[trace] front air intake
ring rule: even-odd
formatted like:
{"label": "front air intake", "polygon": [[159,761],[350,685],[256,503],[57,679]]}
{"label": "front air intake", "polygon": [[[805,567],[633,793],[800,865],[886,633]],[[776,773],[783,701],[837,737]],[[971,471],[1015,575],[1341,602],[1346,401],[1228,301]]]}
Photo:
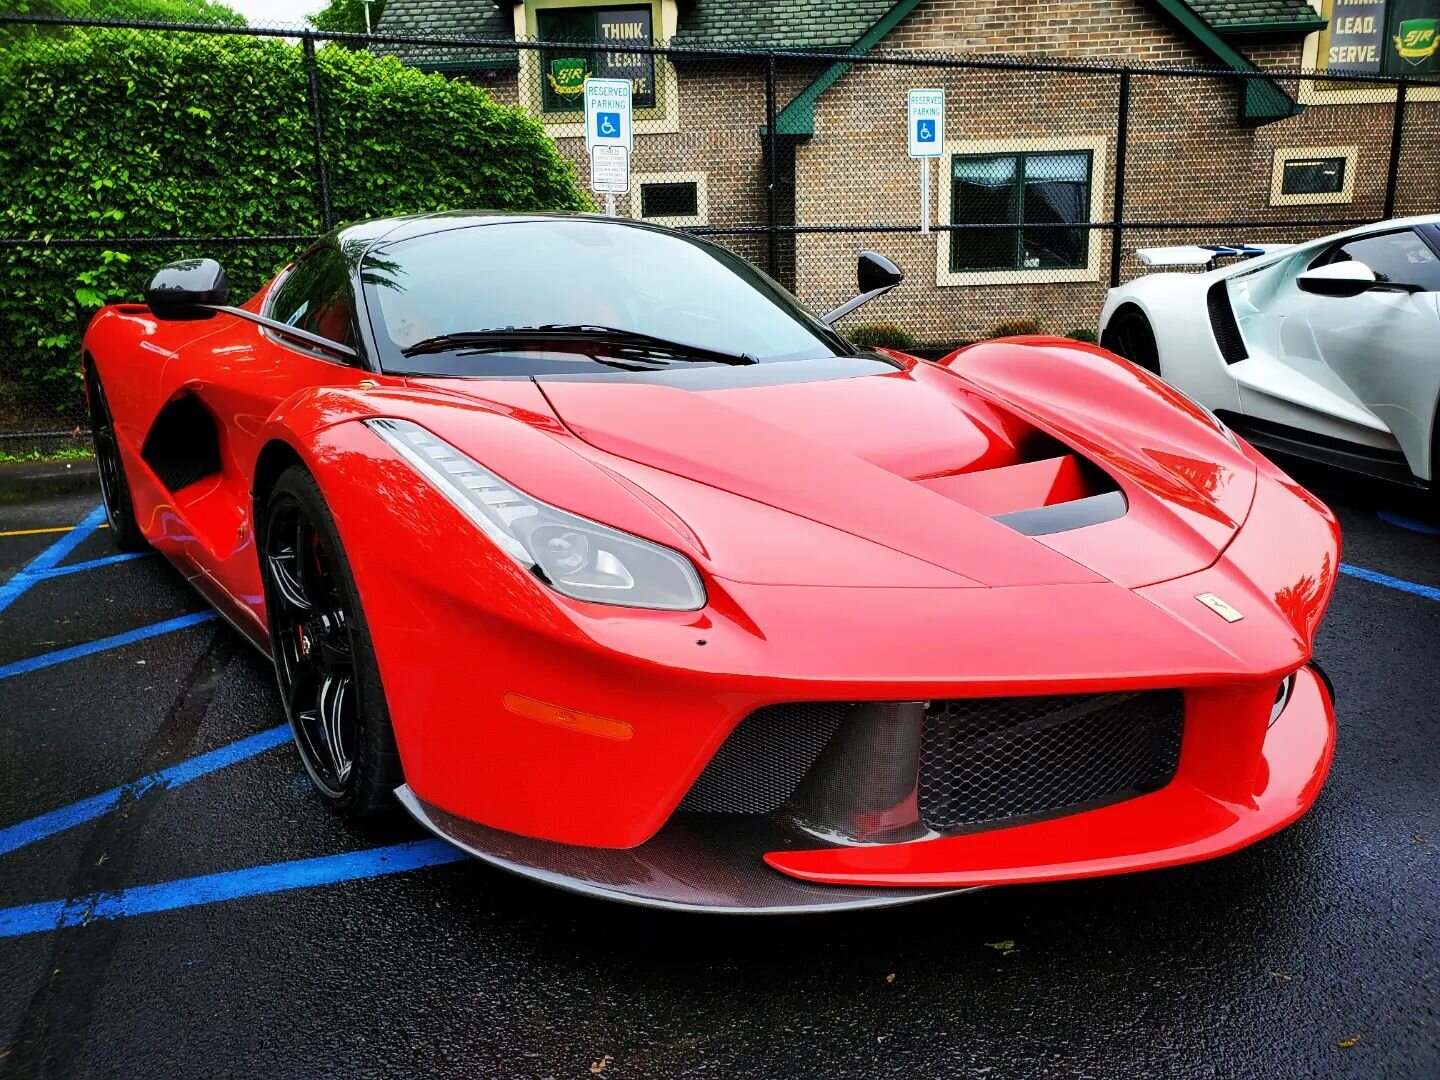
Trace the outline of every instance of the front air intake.
{"label": "front air intake", "polygon": [[823,819],[823,833],[874,842],[881,836],[910,838],[1012,824],[1018,821],[1083,810],[1157,790],[1172,781],[1178,767],[1185,707],[1180,690],[1071,695],[937,700],[910,703],[818,702],[771,705],[742,719],[681,803],[680,811],[756,815],[780,813],[812,825]]}
{"label": "front air intake", "polygon": [[1184,696],[1178,691],[1147,692],[935,701],[926,711],[920,754],[918,800],[921,819],[931,830],[942,832],[1096,806],[1156,790],[1170,782],[1178,766],[1184,710]]}

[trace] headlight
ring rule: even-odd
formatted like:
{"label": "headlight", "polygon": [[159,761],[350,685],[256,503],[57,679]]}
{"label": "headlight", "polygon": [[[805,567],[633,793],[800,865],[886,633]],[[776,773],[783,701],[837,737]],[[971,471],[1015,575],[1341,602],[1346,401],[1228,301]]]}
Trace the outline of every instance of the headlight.
{"label": "headlight", "polygon": [[394,419],[369,419],[364,424],[403,457],[512,558],[554,590],[571,598],[605,604],[665,610],[695,610],[705,606],[706,593],[694,565],[678,552],[540,502],[512,486],[452,446],[412,422]]}

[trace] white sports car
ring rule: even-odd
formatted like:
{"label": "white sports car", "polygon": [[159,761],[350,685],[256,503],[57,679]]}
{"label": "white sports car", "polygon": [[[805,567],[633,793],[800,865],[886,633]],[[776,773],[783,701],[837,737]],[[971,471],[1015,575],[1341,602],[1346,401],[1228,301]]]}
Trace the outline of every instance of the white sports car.
{"label": "white sports car", "polygon": [[1440,214],[1380,222],[1296,246],[1174,247],[1136,252],[1149,265],[1205,265],[1205,272],[1150,274],[1110,290],[1100,320],[1100,344],[1159,375],[1204,405],[1260,448],[1302,456],[1354,471],[1426,487],[1440,483],[1437,404],[1440,400]]}

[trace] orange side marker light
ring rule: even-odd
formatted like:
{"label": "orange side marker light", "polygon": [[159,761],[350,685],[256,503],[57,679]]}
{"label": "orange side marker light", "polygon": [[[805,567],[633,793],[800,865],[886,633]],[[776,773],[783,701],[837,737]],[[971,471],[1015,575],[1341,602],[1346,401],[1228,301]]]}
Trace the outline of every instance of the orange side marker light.
{"label": "orange side marker light", "polygon": [[503,701],[506,708],[516,714],[583,733],[619,741],[627,741],[633,737],[633,728],[626,723],[583,712],[549,704],[512,692],[505,695]]}

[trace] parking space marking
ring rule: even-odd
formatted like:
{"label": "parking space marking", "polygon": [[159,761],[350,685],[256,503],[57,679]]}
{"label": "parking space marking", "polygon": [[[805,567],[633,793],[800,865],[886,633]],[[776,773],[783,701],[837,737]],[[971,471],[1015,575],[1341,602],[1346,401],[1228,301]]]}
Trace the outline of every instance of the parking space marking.
{"label": "parking space marking", "polygon": [[253,757],[288,741],[290,736],[290,727],[282,724],[149,774],[136,780],[0,830],[0,856],[98,818],[116,809],[127,797],[137,799],[156,787],[174,788],[225,767]]}
{"label": "parking space marking", "polygon": [[1431,600],[1440,601],[1440,588],[1424,585],[1345,563],[1341,563],[1339,569],[1341,573],[1369,582],[1402,591]]}
{"label": "parking space marking", "polygon": [[97,506],[86,518],[34,558],[0,586],[0,611],[3,611],[39,580],[43,580],[46,571],[52,570],[74,551],[76,547],[97,530],[101,523],[105,521],[105,512],[103,506]]}
{"label": "parking space marking", "polygon": [[[74,526],[67,525],[37,528],[0,531],[0,538],[18,537],[69,532]],[[97,528],[104,529],[109,527],[108,522],[103,522]]]}
{"label": "parking space marking", "polygon": [[349,853],[276,863],[84,896],[0,909],[0,939],[84,925],[97,920],[110,920],[221,902],[241,898],[371,878],[467,860],[471,857],[439,839],[426,839]]}
{"label": "parking space marking", "polygon": [[1387,510],[1382,510],[1377,513],[1377,517],[1385,523],[1417,533],[1434,536],[1440,536],[1440,525],[1434,524]]}
{"label": "parking space marking", "polygon": [[42,580],[90,570],[109,565],[121,563],[148,557],[155,552],[132,552],[108,556],[80,563],[69,564],[46,570],[34,572],[33,576]]}
{"label": "parking space marking", "polygon": [[185,615],[91,642],[73,646],[13,662],[0,666],[0,681],[9,678],[136,642],[216,620],[218,616],[215,611],[207,610]]}

